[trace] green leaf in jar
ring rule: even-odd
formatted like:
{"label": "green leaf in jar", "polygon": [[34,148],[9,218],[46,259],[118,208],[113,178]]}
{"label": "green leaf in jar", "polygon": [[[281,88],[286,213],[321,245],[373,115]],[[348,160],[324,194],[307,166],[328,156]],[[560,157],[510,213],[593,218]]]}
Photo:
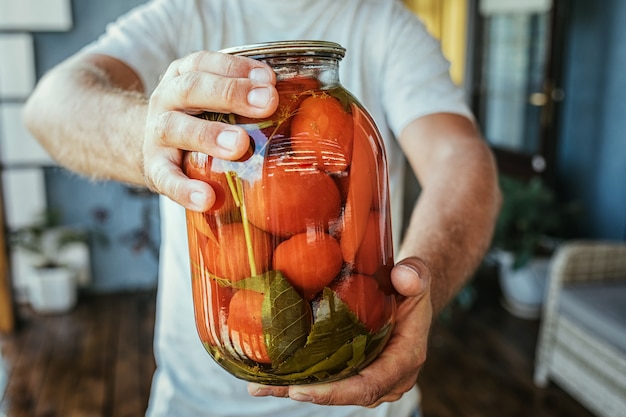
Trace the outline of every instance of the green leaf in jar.
{"label": "green leaf in jar", "polygon": [[300,373],[290,374],[290,378],[299,378],[308,377],[309,379],[313,377],[321,381],[327,379],[330,375],[340,373],[349,373],[365,361],[365,347],[367,343],[367,336],[363,335],[359,335],[342,346],[330,356],[322,360],[311,367]]}
{"label": "green leaf in jar", "polygon": [[364,335],[360,335],[355,338],[352,342],[352,358],[346,364],[351,368],[356,368],[360,366],[364,362],[366,354],[366,348],[368,344],[368,337]]}
{"label": "green leaf in jar", "polygon": [[[360,336],[366,336],[358,339],[359,346],[365,346],[368,332],[349,309],[330,288],[325,288],[317,309],[315,320],[305,346],[298,350],[290,357],[276,368],[276,374],[303,373],[308,370],[313,373],[318,372],[322,369],[338,368],[348,363],[359,363],[363,360],[365,353],[365,347],[356,350],[350,345]],[[314,367],[319,364],[319,369]],[[355,352],[359,357],[355,358]]]}
{"label": "green leaf in jar", "polygon": [[269,271],[259,275],[257,275],[250,277],[237,281],[229,281],[229,285],[236,289],[245,289],[250,290],[261,293],[266,293],[271,281],[276,274],[281,274],[277,271]]}
{"label": "green leaf in jar", "polygon": [[311,328],[312,320],[312,314],[310,306],[284,277],[279,271],[271,271],[263,275],[267,277],[262,308],[262,317],[263,329],[269,357],[274,364],[282,362],[305,344]]}

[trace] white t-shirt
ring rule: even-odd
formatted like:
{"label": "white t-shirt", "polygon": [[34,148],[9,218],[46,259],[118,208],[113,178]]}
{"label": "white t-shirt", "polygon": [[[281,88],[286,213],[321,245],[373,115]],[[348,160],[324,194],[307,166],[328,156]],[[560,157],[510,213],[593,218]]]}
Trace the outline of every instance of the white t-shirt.
{"label": "white t-shirt", "polygon": [[[171,61],[198,50],[217,50],[251,43],[293,39],[317,39],[337,42],[347,49],[347,53],[340,65],[340,81],[372,114],[384,138],[388,158],[393,227],[396,246],[400,237],[402,213],[402,185],[405,163],[396,139],[409,122],[421,116],[439,112],[456,113],[472,117],[464,101],[463,92],[449,80],[447,61],[441,55],[439,44],[429,36],[421,23],[397,0],[152,0],[107,27],[106,33],[96,42],[86,47],[84,51],[107,54],[125,61],[140,75],[148,92],[152,91]],[[184,209],[167,198],[161,198],[161,221],[162,241],[155,336],[155,352],[157,363],[148,413],[150,417],[236,416],[299,417],[322,415],[327,417],[368,416],[402,417],[411,415],[418,402],[417,389],[405,394],[401,400],[371,409],[356,407],[325,407],[273,397],[255,398],[247,394],[246,383],[228,374],[212,360],[201,344],[194,323]]]}

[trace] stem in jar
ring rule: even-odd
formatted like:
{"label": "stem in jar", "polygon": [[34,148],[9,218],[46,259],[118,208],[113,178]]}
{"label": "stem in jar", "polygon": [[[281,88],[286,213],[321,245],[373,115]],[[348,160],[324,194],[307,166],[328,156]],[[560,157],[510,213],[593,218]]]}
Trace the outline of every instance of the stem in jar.
{"label": "stem in jar", "polygon": [[237,191],[238,191],[241,203],[240,209],[244,228],[244,233],[246,241],[250,265],[251,275],[256,276],[257,274],[255,257],[252,244],[250,229],[250,224],[248,220],[247,212],[246,207],[243,200],[243,185],[241,179],[238,177],[236,177],[237,183]]}
{"label": "stem in jar", "polygon": [[253,248],[249,222],[243,196],[243,183],[235,171],[228,171],[226,176],[229,188],[237,206],[240,210],[247,250],[251,276],[256,276],[257,274],[255,256]]}
{"label": "stem in jar", "polygon": [[232,171],[228,171],[226,174],[226,179],[228,184],[236,206],[240,208],[242,204],[241,203],[236,185],[233,181],[233,177],[238,178],[236,173]]}

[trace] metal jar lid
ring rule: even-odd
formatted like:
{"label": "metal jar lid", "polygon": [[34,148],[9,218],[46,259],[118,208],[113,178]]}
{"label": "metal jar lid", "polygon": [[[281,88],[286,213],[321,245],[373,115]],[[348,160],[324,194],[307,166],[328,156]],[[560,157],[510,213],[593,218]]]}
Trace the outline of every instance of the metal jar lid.
{"label": "metal jar lid", "polygon": [[327,41],[309,40],[289,40],[287,41],[281,41],[253,44],[234,47],[221,50],[220,52],[239,56],[243,56],[258,59],[269,58],[283,56],[311,56],[328,57],[342,59],[345,55],[346,49],[337,43]]}

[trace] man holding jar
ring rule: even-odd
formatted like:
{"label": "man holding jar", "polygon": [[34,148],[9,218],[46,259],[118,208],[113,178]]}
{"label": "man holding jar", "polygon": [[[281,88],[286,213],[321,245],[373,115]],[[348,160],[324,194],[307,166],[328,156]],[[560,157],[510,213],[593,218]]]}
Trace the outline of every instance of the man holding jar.
{"label": "man holding jar", "polygon": [[[426,358],[428,335],[433,316],[450,301],[476,268],[489,245],[500,200],[493,157],[477,129],[460,89],[449,80],[448,66],[438,47],[418,19],[397,0],[152,0],[111,24],[103,36],[45,75],[25,107],[26,125],[60,164],[88,177],[145,186],[161,195],[162,239],[155,342],[156,366],[148,417],[235,416],[413,416],[418,406],[417,376]],[[348,50],[340,70],[341,83],[368,108],[384,138],[388,159],[392,215],[397,258],[391,281],[400,295],[395,332],[381,355],[357,375],[331,383],[284,387],[249,384],[232,377],[211,360],[198,339],[194,324],[184,210],[206,211],[215,203],[215,193],[207,183],[186,178],[181,169],[183,151],[198,151],[224,159],[238,160],[248,148],[248,135],[242,128],[193,117],[203,111],[233,113],[255,118],[271,116],[277,106],[276,76],[267,65],[255,60],[211,52],[238,45],[289,39],[316,39],[337,42]],[[405,158],[421,183],[422,190],[401,243],[402,194]]]}

